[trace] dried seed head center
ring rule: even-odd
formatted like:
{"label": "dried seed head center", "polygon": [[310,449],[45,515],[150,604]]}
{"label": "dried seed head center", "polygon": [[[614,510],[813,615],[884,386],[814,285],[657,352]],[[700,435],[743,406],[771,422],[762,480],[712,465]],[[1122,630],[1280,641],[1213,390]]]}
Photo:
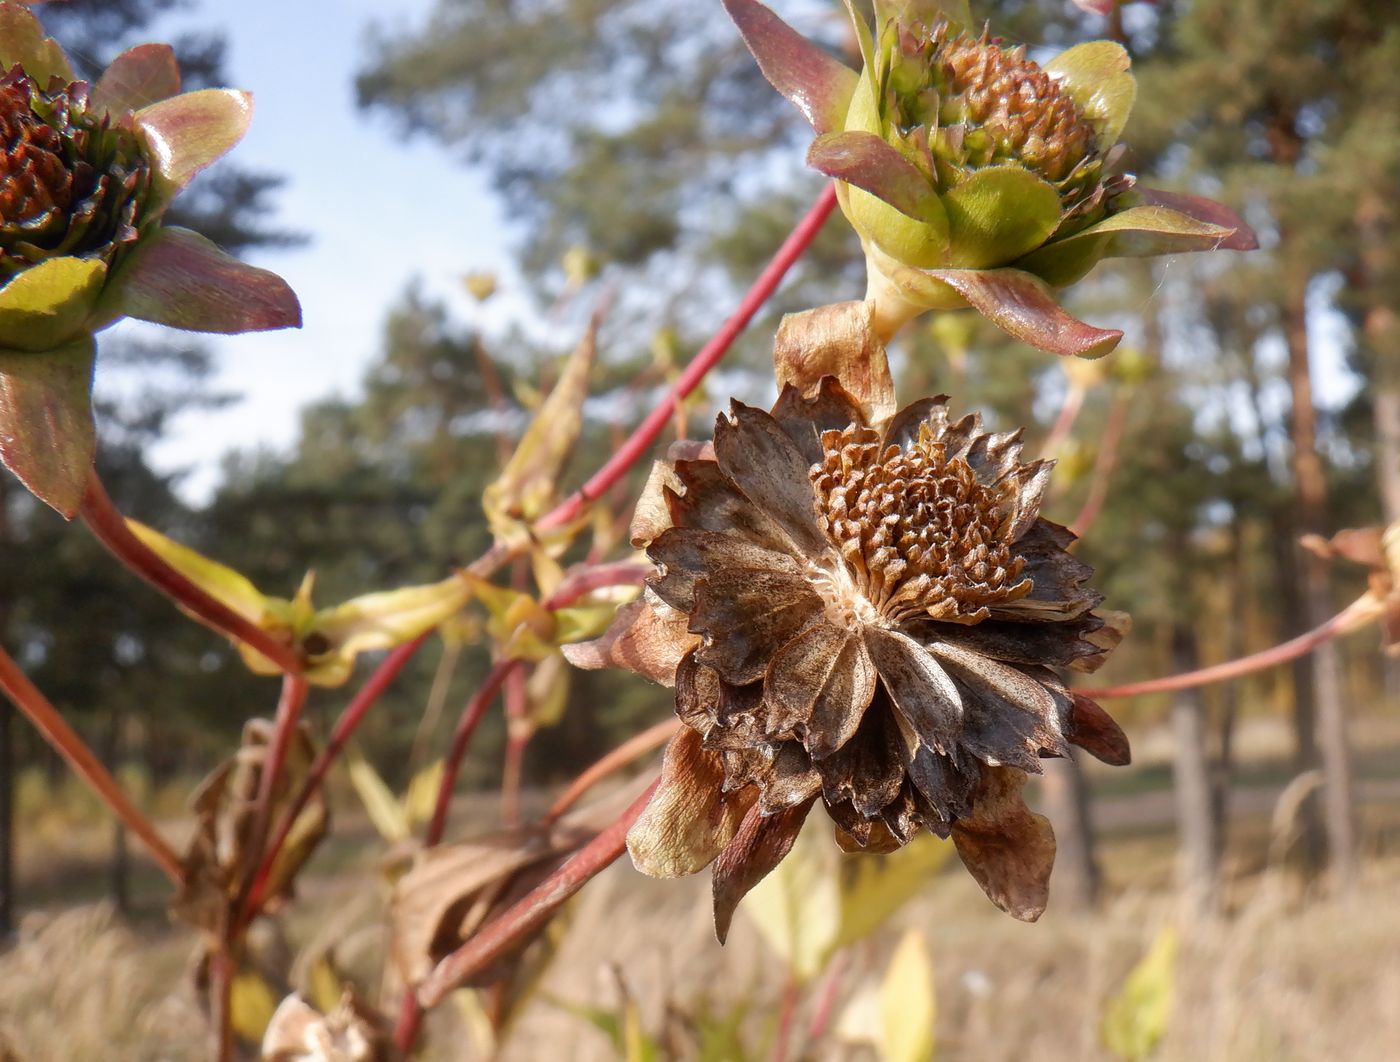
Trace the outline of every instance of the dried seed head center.
{"label": "dried seed head center", "polygon": [[1030,580],[1018,580],[1025,564],[1009,540],[1015,496],[1014,484],[983,485],[966,459],[948,456],[946,445],[926,423],[916,442],[906,448],[882,445],[877,432],[860,426],[822,433],[823,459],[810,470],[821,525],[842,559],[833,569],[809,564],[809,576],[827,604],[829,617],[843,625],[874,624],[891,628],[918,617],[973,624],[987,618],[990,606],[1022,597],[1031,590]]}

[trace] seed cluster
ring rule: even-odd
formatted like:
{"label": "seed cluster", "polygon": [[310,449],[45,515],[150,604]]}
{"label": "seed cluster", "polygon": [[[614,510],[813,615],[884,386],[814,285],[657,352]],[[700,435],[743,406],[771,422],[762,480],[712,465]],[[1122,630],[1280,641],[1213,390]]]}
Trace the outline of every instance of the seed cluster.
{"label": "seed cluster", "polygon": [[54,210],[67,210],[73,199],[73,174],[64,163],[62,138],[56,130],[39,119],[30,109],[30,91],[21,79],[6,78],[0,85],[0,191],[0,216],[6,225],[31,223]]}
{"label": "seed cluster", "polygon": [[810,471],[819,506],[819,522],[840,552],[859,591],[885,621],[892,624],[923,615],[946,621],[971,623],[986,618],[989,605],[1021,598],[1031,590],[1030,580],[1017,581],[1025,565],[1006,540],[1008,491],[982,485],[965,459],[947,456],[945,444],[924,424],[917,442],[908,448],[882,447],[877,432],[857,426],[822,433],[823,460]]}
{"label": "seed cluster", "polygon": [[132,131],[88,110],[88,87],[83,81],[65,85],[56,79],[45,92],[18,66],[0,78],[0,282],[50,256],[98,254],[108,261],[137,237],[140,211],[150,185],[150,164]]}

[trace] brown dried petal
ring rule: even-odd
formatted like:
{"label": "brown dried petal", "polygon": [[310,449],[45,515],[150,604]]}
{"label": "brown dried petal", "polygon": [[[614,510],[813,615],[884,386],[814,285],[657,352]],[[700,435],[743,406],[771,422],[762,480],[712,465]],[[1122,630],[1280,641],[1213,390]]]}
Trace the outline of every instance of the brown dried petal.
{"label": "brown dried petal", "polygon": [[1096,702],[1079,694],[1072,694],[1073,705],[1067,734],[1068,740],[1111,766],[1127,766],[1131,761],[1131,752],[1128,739],[1116,721]]}
{"label": "brown dried petal", "polygon": [[884,348],[872,326],[873,305],[863,300],[828,305],[783,317],[776,336],[774,354],[775,373],[780,389],[790,384],[803,393],[814,393],[823,377],[832,376],[859,404],[866,423],[880,423],[893,416],[897,408],[894,387]]}
{"label": "brown dried petal", "polygon": [[848,631],[820,622],[789,642],[771,658],[764,684],[764,694],[773,730],[787,730],[801,723],[805,727],[804,744],[815,760],[840,748],[855,732],[876,688],[876,673],[861,639]]}
{"label": "brown dried petal", "polygon": [[776,551],[795,553],[797,547],[776,521],[726,478],[715,461],[678,461],[675,466],[676,475],[686,490],[680,494],[666,490],[666,499],[674,525],[738,534],[759,545]]}
{"label": "brown dried petal", "polygon": [[1117,647],[1131,630],[1133,621],[1128,613],[1118,610],[1102,609],[1093,617],[1102,622],[1099,627],[1087,629],[1083,639],[1093,645],[1096,652],[1067,664],[1071,669],[1083,673],[1092,673],[1100,668],[1106,661],[1110,652]]}
{"label": "brown dried petal", "polygon": [[767,412],[736,401],[731,404],[731,417],[720,416],[716,424],[714,441],[716,457],[720,470],[744,495],[770,515],[782,528],[796,546],[799,555],[815,558],[829,552],[828,540],[818,524],[815,500],[808,474],[809,463],[789,436]]}
{"label": "brown dried petal", "polygon": [[917,442],[923,425],[928,424],[936,436],[946,428],[948,420],[947,407],[948,395],[938,395],[917,401],[903,408],[889,421],[882,434],[882,449],[892,446],[907,449]]}
{"label": "brown dried petal", "polygon": [[732,568],[777,572],[793,576],[801,576],[802,568],[791,554],[772,550],[755,544],[737,533],[673,527],[661,534],[648,549],[650,559],[664,568],[664,574],[653,577],[648,583],[659,597],[675,608],[688,611],[695,607],[694,590],[698,579],[719,569]]}
{"label": "brown dried petal", "polygon": [[835,826],[835,838],[839,847],[848,854],[888,854],[903,847],[903,843],[891,833],[888,827],[880,820],[873,820],[864,823],[859,836],[840,825]]}
{"label": "brown dried petal", "polygon": [[933,643],[928,648],[946,667],[951,667],[955,678],[977,693],[988,691],[1010,704],[1032,713],[1054,724],[1056,713],[1056,705],[1053,696],[1042,684],[1018,669],[948,643]]}
{"label": "brown dried petal", "polygon": [[865,644],[895,706],[923,743],[947,752],[953,745],[961,728],[963,709],[961,698],[953,681],[924,647],[903,633],[868,626],[865,631]]}
{"label": "brown dried petal", "polygon": [[632,671],[666,686],[673,685],[676,666],[682,656],[698,644],[699,638],[688,631],[689,617],[649,595],[621,607],[607,631],[599,639],[562,646],[563,655],[573,666],[587,670],[617,667]]}
{"label": "brown dried petal", "polygon": [[679,460],[714,460],[712,443],[678,440],[668,448],[667,459],[654,462],[646,483],[637,501],[629,530],[629,539],[634,548],[644,548],[663,531],[672,525],[666,494],[667,489],[678,493],[684,489],[675,471],[675,462]]}
{"label": "brown dried petal", "polygon": [[854,737],[830,757],[815,764],[822,778],[823,797],[829,805],[849,804],[855,813],[866,819],[872,819],[889,803],[897,797],[906,775],[905,764],[907,753],[888,698],[882,694],[878,696]]}
{"label": "brown dried petal", "polygon": [[1077,664],[1090,657],[1100,660],[1105,650],[1089,638],[1103,625],[1100,616],[1085,615],[1062,623],[1036,623],[989,619],[974,625],[930,621],[910,626],[910,633],[926,644],[938,642],[958,647],[981,656],[1010,663],[1035,664],[1080,669]]}
{"label": "brown dried petal", "polygon": [[832,376],[821,377],[814,394],[808,396],[791,384],[784,386],[771,414],[797,446],[810,464],[820,463],[824,453],[820,439],[821,433],[830,430],[843,430],[851,425],[863,423],[864,419],[855,401]]}
{"label": "brown dried petal", "polygon": [[706,636],[697,656],[701,662],[718,670],[727,681],[740,686],[757,680],[765,674],[770,655],[823,616],[823,602],[803,577],[780,573],[732,568],[715,571],[697,584],[690,622],[690,631]]}
{"label": "brown dried petal", "polygon": [[1048,886],[1055,853],[1055,839],[1049,820],[1028,810],[1021,795],[1026,775],[1010,768],[985,768],[971,814],[953,823],[952,834],[958,852],[969,871],[996,906],[1022,921],[1035,921],[1043,913],[1048,899]]}
{"label": "brown dried petal", "polygon": [[762,711],[762,687],[759,683],[737,687],[724,683],[715,670],[699,663],[693,651],[680,661],[676,674],[676,712],[683,723],[700,733],[706,749],[727,749],[752,747],[769,739]]}
{"label": "brown dried petal", "polygon": [[338,1005],[328,1014],[324,1016],[296,995],[289,996],[278,1006],[263,1036],[260,1057],[263,1062],[383,1062],[400,1057],[393,1046],[392,1029],[382,1016],[357,999],[348,988]]}
{"label": "brown dried petal", "polygon": [[702,749],[700,734],[686,727],[670,741],[664,757],[660,783],[654,796],[627,835],[627,846],[637,869],[650,876],[663,878],[683,876],[705,868],[733,838],[752,802],[752,794],[723,792],[724,768],[720,753]]}
{"label": "brown dried petal", "polygon": [[1102,602],[1102,595],[1082,586],[1093,573],[1093,569],[1066,551],[1075,538],[1074,534],[1062,526],[1041,518],[1036,520],[1029,531],[1015,545],[1026,563],[1023,573],[1034,585],[1026,597],[992,606],[991,617],[1026,622],[1056,622],[1076,618]]}
{"label": "brown dried petal", "polygon": [[781,862],[790,851],[812,806],[812,800],[771,815],[764,815],[757,806],[750,809],[737,834],[716,859],[712,874],[712,888],[716,936],[721,944],[725,943],[737,906],[744,896]]}

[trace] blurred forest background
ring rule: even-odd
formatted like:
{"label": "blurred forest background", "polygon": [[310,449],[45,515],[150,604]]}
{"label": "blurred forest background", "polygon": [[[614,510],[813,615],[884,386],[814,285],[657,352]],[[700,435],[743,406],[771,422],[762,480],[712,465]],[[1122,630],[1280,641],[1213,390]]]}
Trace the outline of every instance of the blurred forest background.
{"label": "blurred forest background", "polygon": [[[1257,652],[1319,624],[1365,589],[1365,571],[1325,563],[1297,546],[1299,535],[1400,520],[1400,77],[1400,3],[1371,0],[1181,0],[1129,3],[1102,19],[1061,0],[998,0],[975,5],[999,34],[1051,51],[1094,36],[1118,36],[1132,52],[1141,90],[1126,134],[1131,168],[1158,186],[1211,195],[1236,207],[1261,234],[1261,252],[1105,263],[1070,295],[1072,308],[1098,324],[1126,329],[1124,347],[1101,363],[1069,364],[1015,345],[971,314],[944,315],[912,329],[893,354],[902,397],[945,391],[999,428],[1026,424],[1031,445],[1060,459],[1050,517],[1088,531],[1078,553],[1095,566],[1109,606],[1131,612],[1136,628],[1102,675],[1108,684],[1152,677]],[[486,170],[524,236],[517,250],[538,316],[576,335],[605,290],[614,292],[570,487],[598,464],[717,325],[821,186],[801,162],[810,131],[760,77],[717,0],[441,0],[427,24],[366,43],[357,92],[366,113]],[[231,400],[209,386],[210,357],[195,341],[103,347],[102,370],[132,379],[99,413],[103,474],[118,505],[283,594],[313,567],[321,600],[437,578],[490,544],[480,500],[563,353],[530,324],[486,334],[421,294],[407,275],[382,280],[403,290],[360,394],[308,406],[292,451],[231,453],[209,504],[192,509],[146,456],[177,412]],[[1282,668],[1183,695],[1144,697],[1111,705],[1136,742],[1140,767],[1113,775],[1050,772],[1043,789],[1062,840],[1055,909],[1099,903],[1104,859],[1090,827],[1098,800],[1159,794],[1165,815],[1107,814],[1108,829],[1165,831],[1169,871],[1205,912],[1227,903],[1226,876],[1259,868],[1263,849],[1237,847],[1292,778],[1319,769],[1343,803],[1300,792],[1289,859],[1352,880],[1395,851],[1399,675],[1368,630]],[[233,650],[111,564],[89,537],[0,479],[0,641],[150,805],[173,817],[193,781],[233,747],[244,720],[273,710],[274,687],[246,673]],[[58,762],[7,708],[0,708],[0,831],[17,821],[13,877],[0,865],[0,924],[33,907],[115,894],[121,904],[154,905],[161,888],[118,839],[64,849],[82,803]],[[430,645],[360,731],[360,748],[396,790],[433,755],[490,661],[472,642]],[[770,400],[769,341],[781,313],[861,294],[864,270],[850,229],[836,219],[682,418],[689,434],[707,438],[714,411],[729,396]],[[565,707],[529,747],[526,778],[555,784],[670,709],[665,693],[627,675],[573,674]],[[234,251],[300,239],[273,219],[280,174],[240,170],[236,154],[197,182],[180,219]],[[177,0],[73,0],[41,9],[50,31],[79,55],[105,62]],[[790,0],[773,5],[802,31],[850,52],[839,2]],[[493,713],[467,765],[466,785],[497,784],[506,728]],[[211,35],[177,42],[190,81],[221,84],[222,42]],[[315,694],[310,717],[323,726],[349,694]],[[392,194],[453,196],[393,173]],[[637,476],[608,505],[622,520],[640,483]],[[257,90],[258,70],[245,65],[238,80]],[[490,278],[476,275],[473,292],[489,300]]]}

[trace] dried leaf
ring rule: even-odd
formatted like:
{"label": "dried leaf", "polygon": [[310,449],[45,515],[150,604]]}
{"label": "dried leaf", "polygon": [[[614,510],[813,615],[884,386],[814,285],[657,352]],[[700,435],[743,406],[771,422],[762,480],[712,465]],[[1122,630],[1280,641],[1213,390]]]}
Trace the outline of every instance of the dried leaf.
{"label": "dried leaf", "polygon": [[1023,921],[1037,921],[1048,901],[1048,886],[1055,853],[1055,839],[1049,820],[1028,810],[1021,795],[1027,776],[1019,770],[1002,767],[984,767],[971,814],[956,821],[952,828],[953,840],[965,865],[990,898],[1001,909]]}
{"label": "dried leaf", "polygon": [[595,359],[600,318],[595,315],[585,335],[568,359],[557,383],[539,409],[500,476],[483,491],[483,507],[493,531],[500,540],[514,542],[529,539],[524,526],[544,513],[556,496],[558,483],[582,429],[582,408],[587,395],[588,379]]}
{"label": "dried leaf", "polygon": [[784,317],[779,327],[774,348],[774,367],[779,390],[790,384],[809,397],[816,394],[822,377],[831,375],[858,403],[868,423],[880,423],[892,417],[897,409],[894,386],[883,344],[872,328],[872,307],[866,302],[853,301],[829,305]]}
{"label": "dried leaf", "polygon": [[392,1030],[385,1018],[357,998],[350,989],[345,989],[338,1003],[324,1015],[294,994],[284,999],[272,1016],[262,1040],[261,1062],[389,1062],[400,1057],[392,1042]]}
{"label": "dried leaf", "polygon": [[642,598],[620,607],[609,629],[597,640],[563,645],[563,656],[576,668],[591,670],[615,667],[629,670],[669,687],[674,685],[676,667],[683,656],[699,644],[699,637],[689,632],[687,614],[671,608],[649,591]]}
{"label": "dried leaf", "polygon": [[813,805],[810,799],[802,804],[771,814],[765,814],[760,806],[751,806],[738,832],[715,860],[712,876],[712,889],[716,937],[722,945],[726,941],[735,910],[742,899],[784,860],[790,851]]}
{"label": "dried leaf", "polygon": [[724,772],[720,754],[701,748],[701,735],[687,727],[682,729],[666,747],[659,786],[649,803],[627,835],[627,847],[637,869],[651,877],[668,878],[689,875],[709,865],[735,836],[756,794],[750,791],[723,793]]}

